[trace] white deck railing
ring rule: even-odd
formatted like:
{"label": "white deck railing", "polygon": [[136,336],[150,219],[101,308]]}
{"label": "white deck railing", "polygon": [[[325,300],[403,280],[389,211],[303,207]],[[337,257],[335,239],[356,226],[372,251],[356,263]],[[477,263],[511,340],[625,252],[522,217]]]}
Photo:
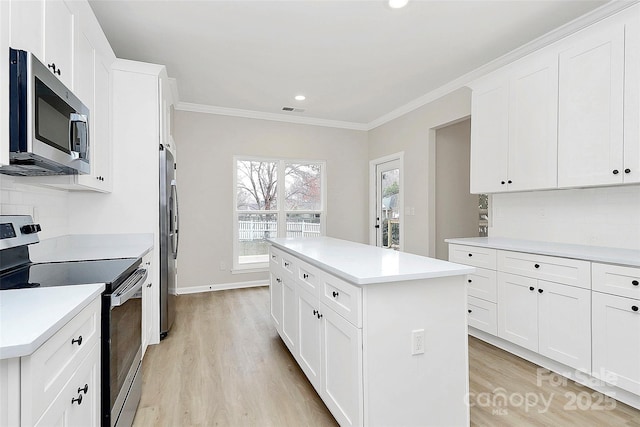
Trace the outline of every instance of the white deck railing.
{"label": "white deck railing", "polygon": [[[277,222],[273,222],[263,221],[259,222],[249,221],[239,221],[239,241],[261,240],[267,238],[273,238],[277,237]],[[287,232],[287,237],[300,237],[321,236],[320,224],[304,222],[289,222],[286,224]]]}

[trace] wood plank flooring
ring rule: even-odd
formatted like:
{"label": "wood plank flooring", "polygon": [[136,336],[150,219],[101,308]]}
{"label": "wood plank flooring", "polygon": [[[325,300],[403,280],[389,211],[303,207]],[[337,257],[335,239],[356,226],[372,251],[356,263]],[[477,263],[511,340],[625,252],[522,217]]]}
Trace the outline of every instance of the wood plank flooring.
{"label": "wood plank flooring", "polygon": [[[269,314],[269,288],[262,287],[186,295],[177,297],[175,323],[167,338],[158,345],[148,347],[143,363],[143,388],[141,401],[134,422],[134,427],[161,426],[173,427],[196,426],[337,426],[335,421],[306,378],[272,326]],[[550,380],[537,385],[537,366],[474,338],[469,338],[470,377],[471,426],[640,426],[640,411],[617,402],[608,402],[590,390],[568,381],[566,385],[554,386]],[[502,393],[507,397],[507,404],[499,406],[502,401],[493,397]],[[575,410],[570,406],[573,395],[582,397],[582,402],[575,402]],[[586,404],[590,402],[589,409],[578,409]]]}

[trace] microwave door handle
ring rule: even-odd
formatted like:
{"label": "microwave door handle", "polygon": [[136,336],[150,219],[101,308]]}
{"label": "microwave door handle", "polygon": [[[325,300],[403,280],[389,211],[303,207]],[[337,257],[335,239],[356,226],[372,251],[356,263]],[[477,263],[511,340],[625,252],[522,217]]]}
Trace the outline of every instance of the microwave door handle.
{"label": "microwave door handle", "polygon": [[[81,158],[85,159],[89,159],[89,139],[87,121],[87,116],[75,113],[70,114],[69,126],[70,150],[73,161]],[[80,147],[75,147],[75,141],[79,138],[80,140]],[[82,128],[80,137],[77,134],[77,129]],[[74,149],[79,148],[79,151]]]}
{"label": "microwave door handle", "polygon": [[141,290],[148,276],[148,270],[141,268],[135,272],[119,287],[119,291],[111,295],[111,307],[117,307],[122,305],[125,303]]}

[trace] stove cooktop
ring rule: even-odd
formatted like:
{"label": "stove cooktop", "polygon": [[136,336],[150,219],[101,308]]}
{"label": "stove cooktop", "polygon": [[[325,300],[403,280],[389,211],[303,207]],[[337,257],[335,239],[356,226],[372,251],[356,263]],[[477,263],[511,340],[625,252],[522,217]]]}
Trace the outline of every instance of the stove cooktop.
{"label": "stove cooktop", "polygon": [[29,264],[0,275],[0,290],[20,289],[88,284],[95,283],[105,283],[107,292],[113,289],[111,285],[119,283],[123,279],[129,276],[136,268],[140,262],[135,258],[128,258],[124,259],[118,259],[83,261],[44,263]]}

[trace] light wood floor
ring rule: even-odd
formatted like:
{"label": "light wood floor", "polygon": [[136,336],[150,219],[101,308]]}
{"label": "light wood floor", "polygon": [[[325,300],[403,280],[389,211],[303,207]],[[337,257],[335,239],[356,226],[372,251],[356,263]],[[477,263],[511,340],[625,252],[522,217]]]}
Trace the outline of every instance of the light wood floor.
{"label": "light wood floor", "polygon": [[[134,427],[159,426],[337,426],[335,421],[306,378],[278,336],[270,321],[268,288],[264,287],[178,296],[176,322],[167,338],[158,345],[148,347],[143,363],[143,388],[141,401],[134,422]],[[564,386],[555,386],[548,379],[537,385],[537,366],[476,339],[469,339],[471,414],[471,426],[640,426],[640,411],[617,402],[610,402],[588,389],[569,382]],[[508,398],[506,405],[491,404],[493,396],[502,394]],[[575,402],[576,410],[572,409],[571,395],[583,400]],[[590,409],[578,409],[590,403]],[[529,401],[529,407],[522,401],[521,397]]]}

